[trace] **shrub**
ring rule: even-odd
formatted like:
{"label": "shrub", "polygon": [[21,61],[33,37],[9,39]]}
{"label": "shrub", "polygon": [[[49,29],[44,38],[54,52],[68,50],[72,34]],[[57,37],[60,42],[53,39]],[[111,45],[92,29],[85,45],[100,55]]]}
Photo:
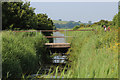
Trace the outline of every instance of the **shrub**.
{"label": "shrub", "polygon": [[87,25],[86,26],[86,27],[90,27],[92,25],[89,24]]}
{"label": "shrub", "polygon": [[74,27],[73,30],[76,30],[81,27],[77,25],[77,26]]}

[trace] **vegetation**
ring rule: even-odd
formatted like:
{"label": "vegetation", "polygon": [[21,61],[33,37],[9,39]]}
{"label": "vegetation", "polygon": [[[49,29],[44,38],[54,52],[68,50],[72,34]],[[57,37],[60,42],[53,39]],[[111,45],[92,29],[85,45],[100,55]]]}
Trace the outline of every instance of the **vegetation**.
{"label": "vegetation", "polygon": [[56,20],[53,20],[53,22],[57,29],[58,28],[69,28],[70,29],[76,26],[84,27],[88,26],[86,27],[91,27],[89,25],[93,24],[92,23],[91,21],[88,21],[88,23],[83,23],[80,21],[77,22],[73,21],[64,21],[58,20],[60,21]]}
{"label": "vegetation", "polygon": [[99,32],[90,32],[92,31],[84,32],[68,32],[68,36],[71,35],[75,37],[71,39],[68,39],[71,44],[71,48],[68,53],[69,55],[70,53],[70,58],[69,56],[70,61],[73,61],[70,63],[71,67],[69,71],[63,76],[66,78],[118,78],[118,42],[117,44],[118,39],[117,36],[118,38],[117,30],[114,31],[114,29],[109,32],[104,32],[104,29],[99,26],[95,26],[94,29],[95,29]]}
{"label": "vegetation", "polygon": [[[18,78],[22,77],[23,74],[27,74],[36,73],[38,70],[40,68],[45,64],[49,63],[50,59],[49,61],[50,56],[47,53],[47,51],[44,45],[44,43],[48,42],[48,40],[47,39],[42,36],[45,35],[51,36],[52,34],[52,32],[44,32],[43,35],[38,34],[31,32],[25,32],[17,33],[10,31],[13,30],[31,30],[29,29],[36,30],[53,30],[53,28],[55,28],[51,19],[45,14],[35,14],[34,10],[36,9],[31,7],[30,6],[30,2],[24,2],[20,1],[22,2],[2,2],[2,30],[6,30],[1,33],[3,37],[2,38],[2,70],[3,78]],[[52,39],[50,39],[49,42],[52,42]]]}
{"label": "vegetation", "polygon": [[106,27],[110,26],[109,27],[113,28],[113,27],[117,29],[118,27],[119,24],[120,26],[119,21],[120,19],[118,15],[120,12],[114,16],[112,21],[105,20],[101,20],[98,22],[96,22],[92,24],[86,24],[88,25],[81,24],[78,26],[74,26],[73,30],[76,29],[78,29],[82,27],[90,27],[99,26],[103,27],[105,24]]}
{"label": "vegetation", "polygon": [[[43,37],[43,35],[38,34],[31,32],[27,32],[17,33],[10,31],[13,30],[31,30],[29,29],[36,30],[53,30],[53,28],[55,28],[51,19],[45,14],[35,14],[34,10],[36,9],[31,7],[30,6],[30,2],[2,2],[2,30],[7,30],[9,31],[4,31],[1,33],[3,37],[2,38],[2,73],[3,78],[21,78],[23,74],[32,74],[37,72],[39,68],[43,67],[43,65],[49,63],[50,59],[49,61],[50,56],[46,53],[48,53],[44,45],[44,43],[48,42],[48,40],[47,39]],[[45,32],[42,34],[50,36],[52,35],[52,32]],[[50,39],[49,42],[52,42],[52,39]]]}
{"label": "vegetation", "polygon": [[78,25],[74,27],[73,30],[78,30],[76,29],[80,28]]}
{"label": "vegetation", "polygon": [[56,20],[53,20],[53,23],[63,24],[67,24],[69,22],[67,21],[62,21],[58,20],[60,21]]}
{"label": "vegetation", "polygon": [[[44,39],[44,35],[52,35],[52,32],[46,32],[42,34],[37,34],[33,32],[27,32],[17,33],[10,31],[13,30],[27,30],[31,29],[38,30],[52,30],[56,28],[54,27],[60,28],[73,28],[73,30],[82,29],[96,29],[96,31],[78,32],[67,32],[67,36],[74,36],[73,38],[67,37],[70,39],[67,39],[70,44],[71,42],[71,47],[67,53],[65,54],[70,54],[69,58],[68,56],[68,59],[73,62],[69,63],[70,68],[65,75],[65,71],[66,65],[60,77],[69,78],[118,78],[118,29],[117,31],[118,26],[120,26],[119,22],[120,18],[119,13],[114,16],[113,21],[101,20],[98,22],[93,23],[92,25],[90,20],[88,25],[80,22],[68,21],[70,22],[62,21],[61,19],[58,21],[54,21],[55,26],[54,26],[52,20],[45,14],[35,14],[34,10],[36,9],[31,7],[30,8],[30,3],[16,2],[3,2],[2,5],[2,10],[3,26],[2,30],[7,30],[9,31],[4,31],[0,33],[0,36],[2,33],[2,74],[4,79],[9,78],[21,78],[22,76],[23,75],[36,73],[38,72],[40,68],[44,67],[44,64],[46,64],[50,62],[50,56],[46,53],[48,53],[44,45],[46,42],[50,42],[50,40],[48,41],[45,37]],[[104,28],[102,28],[103,25],[110,26],[110,31],[104,31]],[[55,72],[55,78],[59,77],[58,76],[58,73],[59,65],[52,74]]]}
{"label": "vegetation", "polygon": [[47,29],[49,30],[53,30],[54,25],[53,24],[52,20],[49,18],[48,17],[46,14],[35,14],[34,10],[36,9],[31,7],[30,6],[30,2],[24,2],[26,3],[20,2],[2,2],[2,29],[4,30],[8,29],[7,30],[11,29],[12,30],[26,30],[30,29],[41,30]]}
{"label": "vegetation", "polygon": [[21,78],[22,76],[22,74],[27,74],[36,73],[43,65],[48,63],[50,57],[49,56],[47,53],[47,51],[44,45],[47,41],[43,36],[44,35],[38,34],[36,36],[36,33],[30,32],[17,33],[9,31],[3,31],[2,34],[2,74],[3,78]]}
{"label": "vegetation", "polygon": [[[89,27],[84,27],[76,26],[72,29],[74,30],[79,29],[88,29],[93,28],[91,29],[96,29],[96,31],[92,31],[80,32],[79,31],[75,32],[67,32],[67,36],[75,36],[72,38],[67,39],[67,42],[70,43],[71,43],[71,47],[67,53],[65,54],[70,54],[69,58],[70,59],[68,60],[73,61],[69,63],[71,67],[69,69],[65,74],[64,69],[63,72],[60,74],[65,78],[118,78],[118,44],[119,46],[118,37],[118,32],[117,27],[118,29],[118,24],[117,20],[119,21],[120,19],[117,17],[120,17],[115,15],[115,18],[114,16],[113,21],[110,21],[102,20],[93,24]],[[105,32],[103,27],[100,27],[104,25],[109,26],[111,27],[110,31],[107,31]]]}
{"label": "vegetation", "polygon": [[58,28],[74,28],[72,27],[77,26],[81,24],[87,25],[89,23],[82,23],[79,21],[80,22],[68,21],[61,21],[53,20],[53,22],[57,29]]}

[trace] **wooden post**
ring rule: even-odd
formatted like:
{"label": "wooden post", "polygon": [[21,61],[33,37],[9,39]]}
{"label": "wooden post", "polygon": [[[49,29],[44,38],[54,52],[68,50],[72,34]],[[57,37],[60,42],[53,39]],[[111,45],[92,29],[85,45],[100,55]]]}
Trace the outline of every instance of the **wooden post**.
{"label": "wooden post", "polygon": [[66,37],[67,33],[65,28],[65,43],[67,43],[67,35]]}
{"label": "wooden post", "polygon": [[67,27],[66,29],[66,44],[67,42]]}
{"label": "wooden post", "polygon": [[[54,42],[55,44],[56,42],[56,38],[53,38]],[[52,33],[54,34],[55,32]],[[53,35],[53,36],[54,36],[54,35]]]}
{"label": "wooden post", "polygon": [[54,39],[54,43],[56,43],[56,38],[52,38]]}

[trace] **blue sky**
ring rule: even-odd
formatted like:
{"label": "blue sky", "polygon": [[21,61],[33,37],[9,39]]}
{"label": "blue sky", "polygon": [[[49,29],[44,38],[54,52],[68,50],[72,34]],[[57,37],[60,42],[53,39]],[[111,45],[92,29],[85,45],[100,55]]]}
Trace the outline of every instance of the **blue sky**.
{"label": "blue sky", "polygon": [[102,19],[107,20],[112,20],[115,14],[118,13],[118,3],[116,2],[31,2],[31,6],[35,8],[36,8],[35,13],[45,13],[49,16],[48,17],[54,20],[63,19],[61,20],[68,21],[72,20],[75,21],[87,22],[89,21],[96,22]]}

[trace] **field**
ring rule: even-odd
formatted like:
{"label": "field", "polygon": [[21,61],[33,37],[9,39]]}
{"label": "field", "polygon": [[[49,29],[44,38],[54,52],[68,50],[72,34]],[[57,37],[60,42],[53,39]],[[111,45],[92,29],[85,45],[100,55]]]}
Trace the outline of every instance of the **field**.
{"label": "field", "polygon": [[67,24],[69,22],[67,21],[63,21],[53,20],[53,23],[63,24]]}
{"label": "field", "polygon": [[[64,24],[66,24],[70,21],[63,21],[53,20],[53,23]],[[77,23],[82,24],[80,22]],[[71,22],[74,23],[76,22]]]}

